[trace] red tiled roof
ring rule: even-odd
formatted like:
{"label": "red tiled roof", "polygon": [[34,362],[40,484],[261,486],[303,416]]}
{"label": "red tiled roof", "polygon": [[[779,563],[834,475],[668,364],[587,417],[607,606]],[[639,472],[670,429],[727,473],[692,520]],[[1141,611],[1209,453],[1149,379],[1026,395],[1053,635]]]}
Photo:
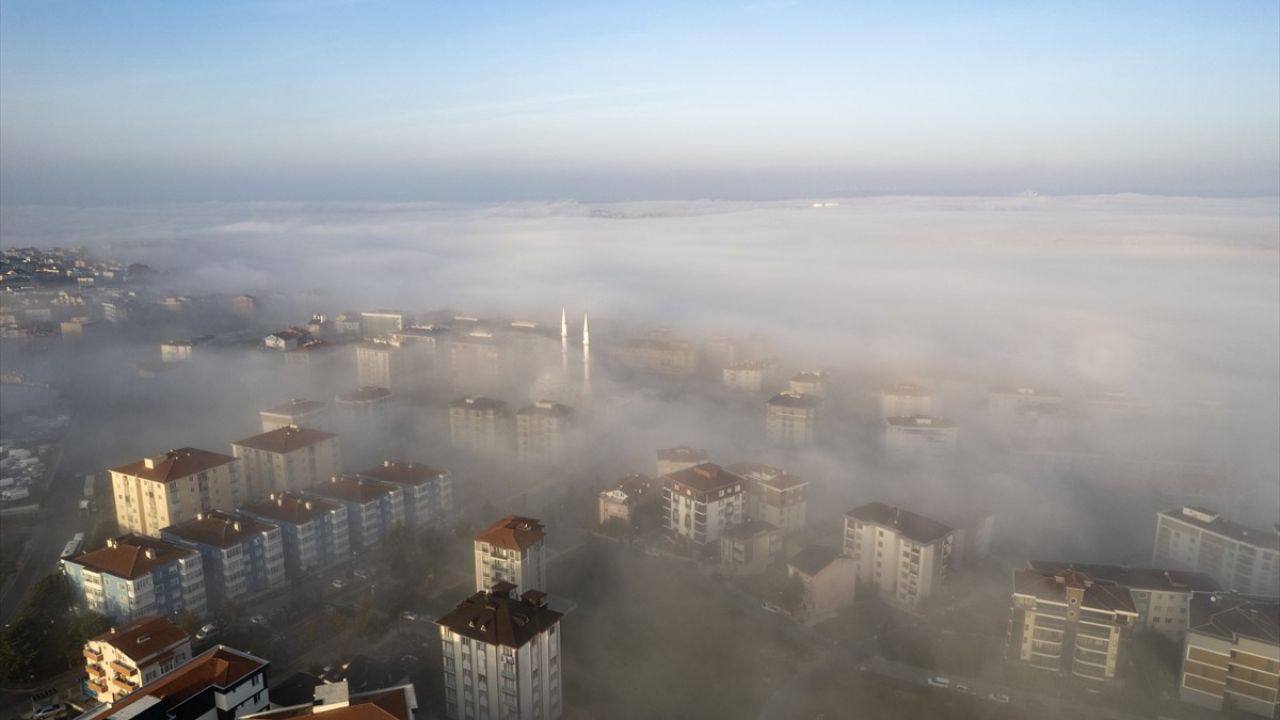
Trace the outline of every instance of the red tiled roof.
{"label": "red tiled roof", "polygon": [[319,716],[326,720],[413,720],[416,701],[412,684],[399,687],[351,695],[347,706],[323,709],[313,704],[307,704],[282,708],[241,716],[241,720],[287,720],[306,717]]}
{"label": "red tiled roof", "polygon": [[342,501],[359,503],[364,504],[398,490],[398,485],[373,478],[343,475],[332,477],[328,482],[322,482],[307,489],[307,492]]}
{"label": "red tiled roof", "polygon": [[338,510],[342,507],[335,503],[317,498],[306,497],[295,493],[282,492],[277,493],[257,502],[242,506],[241,511],[273,520],[294,525],[304,524],[328,512]]}
{"label": "red tiled roof", "polygon": [[195,550],[190,550],[149,537],[128,534],[108,541],[108,546],[94,550],[81,552],[66,559],[71,562],[96,572],[103,573],[130,580],[140,577],[156,568],[196,554]]}
{"label": "red tiled roof", "polygon": [[678,471],[664,476],[666,482],[683,485],[688,487],[700,493],[708,493],[737,484],[745,484],[745,479],[712,463],[703,463],[696,466]]}
{"label": "red tiled roof", "polygon": [[192,542],[223,548],[231,547],[240,543],[248,536],[269,531],[270,527],[260,522],[221,511],[212,511],[185,523],[164,528],[161,533],[169,533]]}
{"label": "red tiled roof", "polygon": [[373,478],[379,480],[398,484],[419,486],[427,483],[445,474],[445,472],[424,464],[412,463],[404,463],[393,460],[385,460],[382,464],[358,473],[360,476]]}
{"label": "red tiled roof", "polygon": [[90,640],[108,644],[136,663],[144,662],[153,656],[188,638],[188,634],[181,628],[163,616],[147,616],[111,630]]}
{"label": "red tiled roof", "polygon": [[[183,447],[152,458],[145,458],[132,463],[114,468],[110,471],[157,482],[165,482],[182,478],[235,461],[235,457],[189,447]],[[146,467],[149,461],[153,467]]]}
{"label": "red tiled roof", "polygon": [[539,520],[513,515],[507,515],[476,535],[474,539],[479,542],[485,542],[504,549],[521,551],[530,547],[545,537],[544,527]]}
{"label": "red tiled roof", "polygon": [[289,425],[234,442],[233,445],[261,450],[274,453],[287,453],[323,442],[338,437],[335,433]]}
{"label": "red tiled roof", "polygon": [[113,705],[89,716],[87,720],[103,720],[119,714],[127,707],[140,700],[150,697],[155,698],[168,707],[173,707],[195,696],[210,686],[225,688],[242,680],[251,674],[265,669],[269,665],[266,661],[228,647],[220,645],[209,650],[171,672],[129,694]]}

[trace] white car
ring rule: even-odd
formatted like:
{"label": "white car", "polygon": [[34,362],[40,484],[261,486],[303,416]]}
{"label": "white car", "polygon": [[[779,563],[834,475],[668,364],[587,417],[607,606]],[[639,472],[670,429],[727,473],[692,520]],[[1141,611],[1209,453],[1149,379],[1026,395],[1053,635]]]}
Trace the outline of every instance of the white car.
{"label": "white car", "polygon": [[336,589],[343,589],[346,585],[346,581],[340,578],[337,578],[332,581],[331,586]]}
{"label": "white car", "polygon": [[353,575],[357,578],[364,580],[371,578],[375,574],[373,570],[369,569],[359,569],[354,571]]}
{"label": "white car", "polygon": [[949,688],[951,683],[948,678],[941,676],[932,676],[927,679],[927,683],[930,687],[939,688]]}
{"label": "white car", "polygon": [[1002,704],[1008,704],[1010,701],[1010,697],[1004,693],[992,692],[986,698],[991,701]]}
{"label": "white car", "polygon": [[783,608],[769,601],[763,601],[761,604],[761,608],[771,613],[780,614],[784,612]]}
{"label": "white car", "polygon": [[51,720],[62,717],[66,712],[68,708],[66,704],[62,703],[55,703],[57,704],[46,705],[39,708],[34,711],[32,716],[33,720]]}
{"label": "white car", "polygon": [[401,619],[411,622],[417,621],[418,617],[416,614],[410,611],[406,610],[400,614]]}
{"label": "white car", "polygon": [[260,615],[254,615],[250,620],[251,623],[255,625],[265,625],[268,621],[267,617]]}

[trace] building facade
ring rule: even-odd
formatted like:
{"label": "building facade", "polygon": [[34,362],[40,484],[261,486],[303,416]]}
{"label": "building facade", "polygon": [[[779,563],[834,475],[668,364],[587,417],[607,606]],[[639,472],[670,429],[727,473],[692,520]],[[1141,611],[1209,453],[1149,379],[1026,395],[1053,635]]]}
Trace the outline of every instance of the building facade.
{"label": "building facade", "polygon": [[504,401],[482,396],[469,396],[451,403],[449,417],[450,438],[453,446],[464,451],[493,456],[500,456],[509,452],[511,440],[511,421],[507,406]]}
{"label": "building facade", "polygon": [[351,551],[347,509],[339,503],[294,493],[275,493],[262,500],[240,508],[240,515],[278,526],[283,543],[286,573],[289,578],[296,578],[313,571],[327,569],[350,558]]}
{"label": "building facade", "polygon": [[856,562],[850,557],[842,554],[839,548],[819,545],[809,545],[788,561],[788,576],[800,579],[804,589],[798,613],[809,623],[817,622],[835,615],[840,609],[849,605],[854,601],[857,577]]}
{"label": "building facade", "polygon": [[250,497],[255,499],[279,492],[295,492],[323,481],[341,472],[342,464],[339,436],[334,433],[290,425],[234,442],[232,448],[235,457],[239,459],[250,490]]}
{"label": "building facade", "polygon": [[569,453],[573,413],[573,409],[566,405],[549,400],[539,400],[516,411],[516,458],[523,462],[556,466],[566,460]]}
{"label": "building facade", "polygon": [[781,549],[781,538],[777,527],[769,523],[758,520],[749,520],[726,529],[720,537],[720,563],[730,572],[736,574],[753,574],[765,571],[777,560]]}
{"label": "building facade", "polygon": [[197,513],[215,510],[231,510],[250,497],[238,460],[234,457],[193,448],[185,447],[147,458],[110,470],[118,530],[158,537],[161,528],[193,519]]}
{"label": "building facade", "polygon": [[365,477],[401,486],[404,496],[405,522],[410,526],[418,528],[431,527],[443,528],[452,522],[454,508],[452,474],[447,470],[442,470],[418,463],[404,463],[389,459],[358,474]]}
{"label": "building facade", "polygon": [[933,412],[932,394],[928,388],[914,384],[904,383],[897,383],[880,389],[880,414],[884,417],[898,417],[931,416]]}
{"label": "building facade", "polygon": [[218,645],[204,652],[185,664],[147,684],[108,707],[94,709],[80,716],[78,720],[230,720],[267,708],[270,703],[267,681],[268,661],[223,645]]}
{"label": "building facade", "polygon": [[1269,531],[1245,526],[1226,520],[1219,513],[1189,506],[1158,513],[1152,564],[1157,567],[1206,572],[1224,588],[1248,594],[1280,596],[1280,524]]}
{"label": "building facade", "polygon": [[728,365],[722,369],[722,382],[725,387],[750,392],[759,392],[765,388],[767,381],[775,366],[771,361],[742,361]]}
{"label": "building facade", "polygon": [[784,447],[796,448],[809,447],[815,444],[817,440],[818,411],[821,400],[816,396],[804,395],[787,391],[774,395],[766,404],[766,435],[770,443]]}
{"label": "building facade", "polygon": [[660,484],[654,479],[644,475],[637,474],[622,478],[609,489],[601,492],[598,497],[598,523],[603,525],[615,519],[630,527],[634,524],[641,509],[655,505],[661,496]]}
{"label": "building facade", "polygon": [[798,373],[790,378],[788,385],[788,391],[797,394],[819,397],[825,397],[828,390],[828,382],[827,373],[811,370]]}
{"label": "building facade", "polygon": [[209,604],[217,606],[229,601],[240,601],[282,588],[286,581],[283,536],[279,526],[258,520],[220,511],[211,511],[185,523],[162,529],[161,538],[170,543],[191,548],[200,553],[205,576]]}
{"label": "building facade", "polygon": [[404,489],[401,485],[368,477],[340,475],[307,488],[304,494],[334,502],[343,506],[347,513],[347,525],[351,547],[355,549],[363,549],[378,544],[396,523],[405,524],[405,512]]}
{"label": "building facade", "polygon": [[301,399],[292,399],[287,402],[259,412],[263,434],[285,427],[296,426],[328,430],[333,427],[328,404],[324,402]]}
{"label": "building facade", "polygon": [[958,443],[958,429],[955,423],[947,419],[918,415],[905,417],[886,417],[885,422],[884,447],[889,454],[904,457],[937,457],[949,455],[955,451]]}
{"label": "building facade", "polygon": [[174,616],[184,612],[200,617],[208,613],[206,587],[201,557],[197,551],[141,535],[129,534],[107,540],[106,546],[95,550],[80,552],[61,560],[63,572],[80,602],[89,610],[103,614],[118,622],[126,622],[148,615]]}
{"label": "building facade", "polygon": [[876,502],[857,507],[845,514],[844,553],[855,560],[859,592],[876,592],[889,603],[914,610],[944,586],[953,569],[958,542],[955,530],[937,521],[899,508]]}
{"label": "building facade", "polygon": [[659,449],[656,453],[656,470],[658,478],[711,461],[706,450],[684,446],[678,446],[673,448]]}
{"label": "building facade", "polygon": [[83,649],[88,688],[99,703],[109,704],[117,702],[123,697],[171,672],[192,658],[191,642],[186,632],[165,617],[155,615],[142,617],[88,640]]}
{"label": "building facade", "polygon": [[446,716],[458,720],[469,718],[523,718],[529,720],[554,720],[562,715],[562,674],[560,628],[561,613],[548,609],[544,592],[528,591],[513,598],[510,583],[503,583],[471,596],[438,620],[442,645]]}
{"label": "building facade", "polygon": [[1215,710],[1223,710],[1228,703],[1239,710],[1265,718],[1280,717],[1277,697],[1280,692],[1280,600],[1274,597],[1249,596],[1230,593],[1197,593],[1191,601],[1191,621],[1183,647],[1180,689],[1181,700]]}
{"label": "building facade", "polygon": [[547,591],[545,536],[544,528],[539,520],[512,515],[508,515],[477,534],[473,540],[476,589],[481,592],[500,582],[510,583],[518,594],[530,590]]}
{"label": "building facade", "polygon": [[777,527],[784,536],[802,529],[807,523],[807,501],[806,496],[807,482],[782,470],[758,463],[745,462],[729,465],[728,470],[748,480],[746,503],[746,517],[767,522]]}
{"label": "building facade", "polygon": [[663,495],[664,521],[667,531],[677,539],[700,545],[718,543],[723,533],[731,527],[745,521],[745,489],[747,482],[739,476],[711,463],[705,463],[663,476]]}

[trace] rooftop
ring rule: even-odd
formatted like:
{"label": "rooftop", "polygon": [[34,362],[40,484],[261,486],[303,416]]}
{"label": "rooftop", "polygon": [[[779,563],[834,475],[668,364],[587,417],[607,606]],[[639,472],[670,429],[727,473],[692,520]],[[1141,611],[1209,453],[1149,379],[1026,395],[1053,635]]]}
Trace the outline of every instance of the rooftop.
{"label": "rooftop", "polygon": [[805,575],[812,576],[816,575],[841,556],[841,551],[834,547],[822,545],[809,545],[794,556],[788,561],[788,565],[794,568]]}
{"label": "rooftop", "polygon": [[827,377],[826,373],[819,371],[803,371],[798,373],[790,378],[791,382],[810,383],[824,382]]}
{"label": "rooftop", "polygon": [[497,411],[504,410],[508,404],[504,401],[484,396],[469,396],[457,400],[451,403],[451,408],[471,409],[482,410],[493,410]]}
{"label": "rooftop", "polygon": [[188,639],[188,634],[179,626],[162,616],[147,616],[135,620],[122,626],[112,628],[107,632],[92,638],[90,642],[98,642],[108,644],[136,663],[140,663],[184,640]]}
{"label": "rooftop", "polygon": [[1013,577],[1014,593],[1064,605],[1068,605],[1067,588],[1080,588],[1084,590],[1081,607],[1108,612],[1118,612],[1137,615],[1129,588],[1106,582],[1099,582],[1085,573],[1069,568],[1061,568],[1054,570],[1026,569],[1014,569]]}
{"label": "rooftop", "polygon": [[744,461],[731,464],[726,469],[745,478],[761,481],[781,475],[785,472],[781,469],[761,463],[749,461]]}
{"label": "rooftop", "polygon": [[284,403],[262,411],[262,413],[269,414],[291,416],[298,416],[307,414],[324,409],[326,405],[324,402],[301,399],[292,399]]}
{"label": "rooftop", "polygon": [[65,561],[79,565],[89,570],[131,580],[149,573],[156,568],[196,555],[195,551],[153,538],[131,534],[107,540],[106,546],[92,551],[83,551],[69,557]]}
{"label": "rooftop", "polygon": [[1185,506],[1180,509],[1165,511],[1159,514],[1181,522],[1245,543],[1274,550],[1280,550],[1280,525],[1270,531],[1250,527],[1226,520],[1217,512],[1191,506]]}
{"label": "rooftop", "polygon": [[898,383],[882,388],[882,394],[888,396],[915,397],[925,397],[930,396],[931,392],[928,388],[907,383]]}
{"label": "rooftop", "polygon": [[705,462],[710,458],[706,450],[684,446],[678,446],[671,448],[657,450],[657,459],[663,461],[688,461]]}
{"label": "rooftop", "polygon": [[759,480],[759,485],[774,490],[783,491],[793,489],[807,485],[807,481],[795,475],[783,472],[779,474]]}
{"label": "rooftop", "polygon": [[1208,574],[1200,572],[1156,569],[1152,568],[1133,568],[1113,565],[1091,564],[1050,561],[1029,561],[1028,566],[1035,570],[1052,572],[1064,568],[1082,572],[1100,582],[1111,583],[1137,590],[1172,592],[1195,592],[1217,591],[1221,587]]}
{"label": "rooftop", "polygon": [[304,524],[329,512],[340,510],[341,505],[322,499],[309,497],[294,493],[282,492],[270,494],[267,498],[242,506],[241,511],[280,522],[296,525]]}
{"label": "rooftop", "polygon": [[1234,642],[1239,638],[1249,638],[1273,645],[1280,644],[1280,598],[1268,598],[1230,593],[1195,593],[1190,602],[1189,631],[1208,635]]}
{"label": "rooftop", "polygon": [[465,637],[491,645],[521,648],[533,638],[558,623],[563,614],[548,609],[545,605],[545,595],[532,590],[520,598],[511,598],[507,588],[496,588],[492,591],[475,593],[438,620],[437,624]]}
{"label": "rooftop", "polygon": [[161,533],[170,534],[190,542],[221,548],[226,548],[238,545],[249,537],[270,531],[273,527],[261,522],[218,510],[197,514],[196,518],[185,523],[164,528]]}
{"label": "rooftop", "polygon": [[896,427],[917,428],[921,427],[945,429],[955,428],[956,424],[952,421],[948,419],[929,416],[918,415],[912,416],[886,417],[886,424]]}
{"label": "rooftop", "polygon": [[418,463],[404,463],[388,459],[381,464],[360,472],[359,476],[372,478],[382,481],[405,485],[419,486],[430,482],[448,473],[427,465]]}
{"label": "rooftop", "polygon": [[[413,720],[417,706],[416,694],[412,683],[397,687],[349,695],[343,705],[341,695],[328,702],[323,698],[324,690],[313,691],[315,699],[305,703],[241,716],[241,720],[282,720],[318,716],[326,720]],[[323,684],[316,688],[325,688]]]}
{"label": "rooftop", "polygon": [[543,400],[522,407],[517,411],[517,415],[539,415],[551,417],[569,417],[573,412],[573,408],[567,405],[552,401]]}
{"label": "rooftop", "polygon": [[667,481],[686,486],[698,492],[708,493],[735,485],[744,483],[743,478],[712,463],[703,463],[696,466],[684,469],[664,476]]}
{"label": "rooftop", "polygon": [[853,509],[846,513],[846,517],[892,529],[916,543],[925,544],[931,543],[953,532],[953,528],[927,517],[893,506],[878,502],[873,502]]}
{"label": "rooftop", "polygon": [[545,537],[544,527],[540,520],[513,515],[508,515],[477,534],[474,539],[477,542],[484,542],[497,547],[510,550],[522,551],[534,545]]}
{"label": "rooftop", "polygon": [[150,705],[160,704],[171,709],[211,687],[228,688],[256,672],[264,670],[268,665],[267,661],[228,647],[220,645],[203,653],[182,666],[133,692],[114,704],[86,717],[90,720],[105,720],[116,717],[131,717],[134,713],[125,710],[134,704],[144,700]]}
{"label": "rooftop", "polygon": [[327,441],[339,437],[335,433],[300,427],[296,425],[288,425],[244,439],[235,441],[233,445],[275,453],[288,453]]}
{"label": "rooftop", "polygon": [[319,483],[306,489],[307,492],[316,494],[336,500],[364,504],[385,496],[399,489],[397,484],[383,481],[375,478],[346,475],[332,476],[329,481]]}
{"label": "rooftop", "polygon": [[772,406],[809,409],[817,408],[821,403],[821,399],[816,396],[790,392],[779,392],[769,399],[768,404]]}
{"label": "rooftop", "polygon": [[132,463],[114,468],[110,471],[162,483],[182,478],[236,461],[233,456],[187,447],[167,451],[161,455],[145,458]]}

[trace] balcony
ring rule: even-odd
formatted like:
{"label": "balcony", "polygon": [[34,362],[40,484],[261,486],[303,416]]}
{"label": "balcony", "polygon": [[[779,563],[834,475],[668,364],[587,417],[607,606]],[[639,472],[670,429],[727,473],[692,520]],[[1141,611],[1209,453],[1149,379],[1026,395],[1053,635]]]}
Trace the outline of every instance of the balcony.
{"label": "balcony", "polygon": [[136,688],[134,684],[126,679],[120,677],[116,677],[111,680],[110,684],[114,689],[124,693],[132,693]]}
{"label": "balcony", "polygon": [[[105,676],[105,671],[100,664],[92,663],[86,666],[87,673],[92,678]],[[92,659],[86,651],[85,655],[91,659]]]}
{"label": "balcony", "polygon": [[131,667],[120,662],[113,660],[108,664],[112,671],[118,675],[129,676],[133,675],[136,671],[136,668]]}
{"label": "balcony", "polygon": [[105,683],[99,682],[91,679],[86,682],[86,685],[91,692],[96,695],[99,696],[108,694],[108,689]]}
{"label": "balcony", "polygon": [[89,661],[94,663],[102,661],[103,657],[101,653],[86,647],[83,650],[83,656]]}

